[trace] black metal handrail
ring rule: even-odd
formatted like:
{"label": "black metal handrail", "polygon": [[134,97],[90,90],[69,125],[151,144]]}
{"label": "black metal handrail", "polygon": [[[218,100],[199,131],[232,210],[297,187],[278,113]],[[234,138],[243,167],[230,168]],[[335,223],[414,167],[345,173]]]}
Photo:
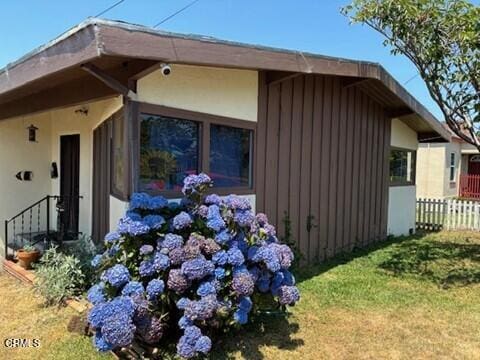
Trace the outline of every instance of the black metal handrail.
{"label": "black metal handrail", "polygon": [[[47,195],[9,219],[4,221],[5,231],[4,248],[6,260],[8,256],[9,240],[9,227],[12,223],[14,242],[17,235],[22,235],[21,241],[24,246],[24,235],[26,234],[32,246],[41,241],[50,241],[51,236],[51,200],[59,200],[75,198],[82,199],[83,197],[78,195],[73,196]],[[33,242],[33,236],[35,232],[38,234],[45,233],[45,236]],[[45,210],[45,229],[42,225],[42,210]],[[22,221],[19,225],[21,231],[17,234],[17,221]],[[34,216],[36,217],[36,225],[33,221]]]}

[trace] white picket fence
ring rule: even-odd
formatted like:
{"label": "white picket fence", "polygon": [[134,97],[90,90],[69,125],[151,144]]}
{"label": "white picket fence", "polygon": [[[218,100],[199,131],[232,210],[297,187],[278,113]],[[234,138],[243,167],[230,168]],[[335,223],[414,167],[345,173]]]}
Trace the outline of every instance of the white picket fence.
{"label": "white picket fence", "polygon": [[417,229],[436,231],[443,229],[450,230],[469,230],[480,231],[480,201],[448,199],[417,199],[416,225]]}

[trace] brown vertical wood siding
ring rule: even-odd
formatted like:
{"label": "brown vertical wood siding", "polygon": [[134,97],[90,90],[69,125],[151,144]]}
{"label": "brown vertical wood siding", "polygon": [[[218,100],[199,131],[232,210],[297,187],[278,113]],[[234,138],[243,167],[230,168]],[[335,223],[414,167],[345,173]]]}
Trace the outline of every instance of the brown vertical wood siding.
{"label": "brown vertical wood siding", "polygon": [[279,235],[284,236],[283,220],[288,213],[291,220],[292,237],[308,262],[320,261],[344,251],[386,238],[387,231],[388,179],[388,157],[391,121],[383,107],[354,86],[346,87],[340,77],[316,75],[303,75],[267,84],[267,77],[263,72],[260,76],[259,103],[259,117],[256,148],[257,154],[256,174],[257,210],[267,213],[271,222],[277,226]]}

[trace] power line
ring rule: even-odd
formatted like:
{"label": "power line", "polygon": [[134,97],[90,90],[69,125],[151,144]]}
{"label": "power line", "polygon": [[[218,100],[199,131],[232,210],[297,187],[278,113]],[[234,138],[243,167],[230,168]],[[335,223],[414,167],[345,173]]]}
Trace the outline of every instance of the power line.
{"label": "power line", "polygon": [[167,21],[171,19],[182,12],[186,10],[192,6],[200,0],[194,0],[182,8],[178,10],[172,14],[163,19],[152,27],[155,28],[161,25]]}
{"label": "power line", "polygon": [[109,11],[116,7],[125,1],[126,0],[121,0],[117,2],[106,9],[102,11],[94,17],[99,17],[103,15]]}
{"label": "power line", "polygon": [[406,85],[420,75],[418,74],[420,73],[417,73],[409,79],[403,84]]}

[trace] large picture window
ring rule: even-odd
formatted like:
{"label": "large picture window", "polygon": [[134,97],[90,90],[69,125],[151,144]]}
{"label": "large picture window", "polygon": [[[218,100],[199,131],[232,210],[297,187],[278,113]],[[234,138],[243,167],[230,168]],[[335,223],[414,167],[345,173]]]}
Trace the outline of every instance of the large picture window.
{"label": "large picture window", "polygon": [[255,123],[251,122],[147,104],[140,104],[138,112],[138,137],[138,148],[139,154],[137,167],[136,183],[137,191],[161,194],[172,197],[179,196],[185,176],[201,172],[208,173],[214,182],[214,191],[220,194],[234,192],[240,194],[253,193],[253,148]]}
{"label": "large picture window", "polygon": [[415,185],[415,174],[416,152],[411,150],[393,148],[390,153],[390,184],[395,186],[410,185]]}
{"label": "large picture window", "polygon": [[142,114],[140,128],[140,170],[138,187],[140,191],[155,192],[169,190],[177,191],[181,190],[184,178],[189,175],[198,173],[199,169],[199,124],[193,121],[169,117],[146,114]]}

